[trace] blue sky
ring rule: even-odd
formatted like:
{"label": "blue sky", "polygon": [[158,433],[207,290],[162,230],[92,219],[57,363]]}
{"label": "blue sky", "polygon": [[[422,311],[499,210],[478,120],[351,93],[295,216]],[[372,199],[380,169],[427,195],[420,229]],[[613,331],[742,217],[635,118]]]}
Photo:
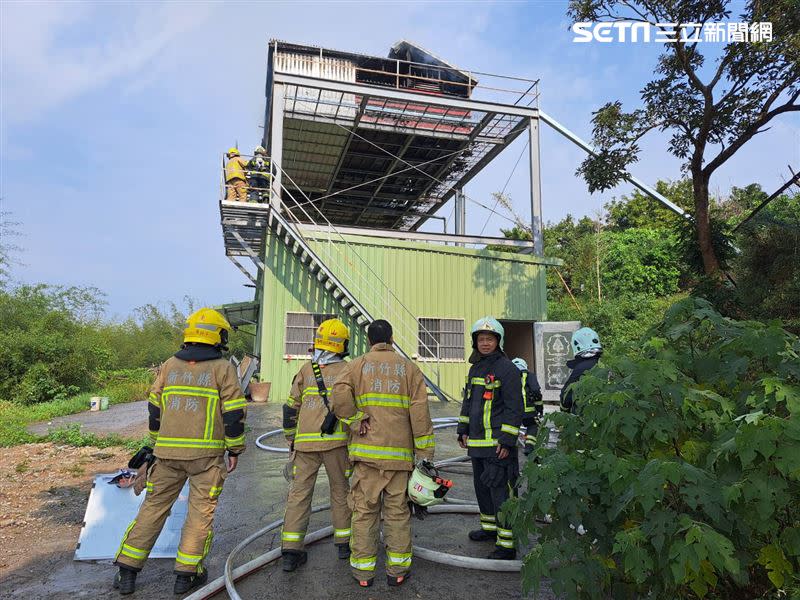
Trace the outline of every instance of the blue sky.
{"label": "blue sky", "polygon": [[[411,39],[462,68],[541,79],[541,108],[580,135],[589,138],[591,112],[607,101],[620,98],[629,109],[637,105],[638,91],[651,75],[659,47],[645,44],[573,44],[563,1],[519,3],[225,3],[0,3],[2,67],[0,74],[0,207],[21,222],[23,252],[13,274],[17,281],[96,286],[108,293],[109,316],[124,316],[137,306],[191,297],[206,305],[251,298],[243,276],[224,256],[217,204],[221,151],[238,141],[241,148],[253,148],[262,134],[267,41],[274,38],[384,56],[397,39]],[[800,162],[800,120],[795,116],[774,122],[771,130],[751,142],[712,178],[712,191],[725,195],[731,186],[759,182],[769,191],[779,186]],[[558,220],[566,214],[593,214],[607,200],[630,190],[626,186],[592,197],[574,173],[583,152],[546,127],[541,138],[545,220]],[[641,160],[632,172],[648,183],[680,177],[678,162],[667,152],[666,139],[655,134],[646,140]],[[465,190],[469,197],[491,205],[491,192],[502,188],[524,143],[519,140]],[[528,216],[528,172],[523,158],[507,188],[519,212]],[[470,202],[467,207],[469,232],[478,233],[489,214]],[[495,234],[509,222],[493,217],[484,233]]]}

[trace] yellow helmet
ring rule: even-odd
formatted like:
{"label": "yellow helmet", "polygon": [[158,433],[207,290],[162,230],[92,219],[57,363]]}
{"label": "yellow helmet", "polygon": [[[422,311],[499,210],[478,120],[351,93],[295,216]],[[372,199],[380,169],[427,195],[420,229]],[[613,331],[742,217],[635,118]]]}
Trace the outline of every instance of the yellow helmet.
{"label": "yellow helmet", "polygon": [[189,316],[186,321],[188,326],[184,331],[184,343],[193,342],[207,344],[214,346],[219,345],[224,345],[227,341],[228,333],[231,329],[231,325],[221,313],[213,309],[207,308],[201,308]]}
{"label": "yellow helmet", "polygon": [[330,319],[321,323],[316,332],[314,339],[314,345],[315,349],[326,350],[339,354],[344,354],[347,349],[347,344],[350,338],[350,333],[348,328],[343,322],[338,319]]}
{"label": "yellow helmet", "polygon": [[238,148],[232,147],[227,151],[227,155],[229,158],[235,156],[240,156],[240,154]]}

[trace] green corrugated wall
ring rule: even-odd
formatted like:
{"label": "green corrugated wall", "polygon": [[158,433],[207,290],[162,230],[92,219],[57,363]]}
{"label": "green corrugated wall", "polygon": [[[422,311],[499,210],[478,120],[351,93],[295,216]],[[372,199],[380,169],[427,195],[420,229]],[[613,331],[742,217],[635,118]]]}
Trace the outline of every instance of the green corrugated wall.
{"label": "green corrugated wall", "polygon": [[[467,357],[470,351],[469,329],[473,321],[484,315],[491,314],[502,320],[544,320],[546,316],[545,261],[530,256],[393,240],[347,236],[348,243],[331,242],[320,236],[316,239],[306,235],[312,248],[376,318],[387,318],[395,328],[395,339],[408,354],[417,353],[416,343],[409,335],[417,330],[416,317],[464,319],[465,356],[463,361],[434,363],[417,360],[418,365],[451,396],[457,397],[468,368]],[[284,358],[286,312],[335,313],[351,327],[353,355],[366,351],[365,335],[318,282],[275,235],[268,233],[264,261],[266,266],[261,293],[260,337],[261,343],[261,380],[272,382],[271,402],[286,400],[293,376],[302,364],[302,360]],[[380,279],[392,290],[399,300],[390,297]],[[356,293],[356,285],[365,285],[366,292]]]}

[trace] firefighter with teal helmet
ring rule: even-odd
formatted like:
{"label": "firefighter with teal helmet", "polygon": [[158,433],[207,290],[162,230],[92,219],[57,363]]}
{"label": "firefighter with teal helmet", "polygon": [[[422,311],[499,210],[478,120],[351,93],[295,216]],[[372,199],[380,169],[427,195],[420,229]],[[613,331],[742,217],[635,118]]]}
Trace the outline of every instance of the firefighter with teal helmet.
{"label": "firefighter with teal helmet", "polygon": [[573,384],[577,382],[583,374],[594,367],[602,356],[603,350],[598,333],[590,327],[582,327],[573,333],[571,341],[571,347],[574,355],[573,359],[567,361],[567,366],[572,370],[560,393],[560,402],[561,410],[565,412],[577,413],[577,406],[573,397]]}
{"label": "firefighter with teal helmet", "polygon": [[536,374],[529,371],[527,363],[522,357],[512,359],[512,363],[520,370],[522,382],[522,387],[524,399],[524,408],[525,414],[522,422],[526,429],[526,436],[524,454],[527,456],[533,452],[539,423],[543,415],[543,398]]}
{"label": "firefighter with teal helmet", "polygon": [[468,537],[473,541],[494,541],[497,548],[487,557],[491,559],[510,560],[517,558],[512,531],[499,514],[500,508],[512,491],[519,475],[517,441],[524,414],[524,407],[520,372],[503,351],[504,329],[496,318],[488,316],[477,320],[471,330],[473,352],[469,360],[471,365],[467,379],[457,433],[459,444],[466,449],[472,461],[474,485],[480,511],[480,528],[470,532]]}

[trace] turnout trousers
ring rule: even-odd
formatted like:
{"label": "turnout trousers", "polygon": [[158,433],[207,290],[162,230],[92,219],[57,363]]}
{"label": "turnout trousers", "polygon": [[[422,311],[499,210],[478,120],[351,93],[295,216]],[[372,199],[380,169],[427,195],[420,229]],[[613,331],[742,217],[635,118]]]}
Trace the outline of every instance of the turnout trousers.
{"label": "turnout trousers", "polygon": [[362,462],[356,462],[351,486],[350,499],[352,507],[352,529],[350,566],[354,577],[360,581],[373,579],[376,565],[381,509],[383,513],[383,529],[386,553],[386,573],[397,578],[410,572],[412,556],[410,510],[408,506],[407,489],[410,471],[400,470],[382,470],[369,466]]}
{"label": "turnout trousers", "polygon": [[348,478],[350,471],[347,445],[328,450],[315,452],[296,451],[294,460],[293,479],[290,485],[281,536],[281,545],[283,550],[302,550],[309,521],[314,487],[320,467],[324,464],[330,487],[331,510],[335,544],[349,544],[351,531],[350,524],[351,513],[347,503],[347,497],[349,489]]}
{"label": "turnout trousers", "polygon": [[473,457],[472,459],[474,486],[480,512],[480,520],[481,528],[485,531],[496,533],[496,546],[513,550],[514,544],[512,531],[499,517],[499,511],[503,503],[513,494],[519,474],[519,466],[517,453],[515,450],[508,458],[503,461],[506,473],[506,477],[503,483],[496,487],[488,487],[480,480],[489,460],[498,460],[493,458]]}
{"label": "turnout trousers", "polygon": [[150,472],[147,483],[147,492],[136,519],[129,525],[124,535],[115,559],[115,564],[139,571],[143,566],[185,482],[189,480],[188,509],[175,562],[175,572],[180,573],[200,573],[203,569],[202,562],[209,552],[213,536],[212,527],[214,513],[227,473],[223,457],[216,456],[187,460],[157,459]]}
{"label": "turnout trousers", "polygon": [[242,201],[246,202],[248,189],[247,182],[241,179],[233,179],[226,184],[226,200]]}

